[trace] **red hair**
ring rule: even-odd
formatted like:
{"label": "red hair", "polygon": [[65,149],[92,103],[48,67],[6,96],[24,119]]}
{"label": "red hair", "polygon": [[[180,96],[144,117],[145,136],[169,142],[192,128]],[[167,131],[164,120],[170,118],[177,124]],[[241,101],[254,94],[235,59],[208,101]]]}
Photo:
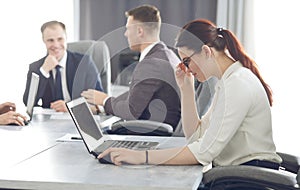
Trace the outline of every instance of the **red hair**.
{"label": "red hair", "polygon": [[185,25],[179,33],[176,42],[176,47],[182,47],[184,46],[195,51],[200,51],[204,44],[214,48],[218,51],[225,51],[226,48],[232,57],[235,61],[239,61],[245,67],[251,70],[258,78],[262,84],[267,94],[270,106],[273,104],[272,91],[270,87],[263,79],[260,73],[257,65],[254,60],[249,57],[244,50],[243,46],[241,44],[234,34],[230,31],[222,28],[217,28],[211,21],[202,19],[192,21]]}

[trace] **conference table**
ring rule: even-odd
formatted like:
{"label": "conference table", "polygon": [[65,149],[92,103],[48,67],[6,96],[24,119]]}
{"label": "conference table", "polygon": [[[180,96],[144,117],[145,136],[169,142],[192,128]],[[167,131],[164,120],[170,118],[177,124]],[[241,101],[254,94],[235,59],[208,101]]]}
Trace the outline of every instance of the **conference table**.
{"label": "conference table", "polygon": [[[175,166],[147,165],[127,165],[117,166],[110,164],[101,164],[93,156],[89,154],[82,140],[71,140],[71,136],[79,136],[77,131],[73,122],[66,112],[61,115],[54,115],[42,113],[35,113],[33,119],[28,126],[23,127],[15,126],[0,126],[0,148],[1,152],[0,161],[0,189],[43,189],[47,190],[68,189],[80,190],[85,189],[154,189],[196,189],[200,183],[202,178],[202,167],[199,165]],[[158,148],[168,148],[178,146],[183,146],[186,142],[185,138],[181,137],[168,137],[111,135],[111,139],[147,140],[158,141],[160,144]],[[107,117],[99,116],[96,120],[100,123],[105,121]]]}

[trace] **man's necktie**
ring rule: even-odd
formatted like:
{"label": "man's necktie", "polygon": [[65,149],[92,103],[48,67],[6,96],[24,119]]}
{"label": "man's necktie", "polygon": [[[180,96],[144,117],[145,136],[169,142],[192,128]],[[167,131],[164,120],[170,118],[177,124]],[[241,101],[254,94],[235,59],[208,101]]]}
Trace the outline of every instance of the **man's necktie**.
{"label": "man's necktie", "polygon": [[63,100],[62,84],[61,79],[61,74],[60,69],[62,67],[58,65],[54,68],[56,69],[55,82],[55,99],[58,100]]}

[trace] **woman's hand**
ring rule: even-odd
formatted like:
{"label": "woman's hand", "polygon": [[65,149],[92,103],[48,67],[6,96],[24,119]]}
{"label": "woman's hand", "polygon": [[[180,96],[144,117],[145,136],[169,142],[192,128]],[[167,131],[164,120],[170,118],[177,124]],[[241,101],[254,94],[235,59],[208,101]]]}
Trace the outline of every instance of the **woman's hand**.
{"label": "woman's hand", "polygon": [[186,67],[181,65],[181,63],[177,65],[175,72],[175,76],[177,84],[181,90],[188,89],[194,89],[194,79],[193,75],[189,72],[188,71]]}
{"label": "woman's hand", "polygon": [[144,164],[146,161],[146,155],[145,151],[138,151],[129,149],[121,148],[110,148],[106,150],[98,156],[98,159],[105,157],[107,155],[109,155],[111,160],[113,164],[118,165],[122,165],[122,163],[134,164],[136,165],[140,164]]}

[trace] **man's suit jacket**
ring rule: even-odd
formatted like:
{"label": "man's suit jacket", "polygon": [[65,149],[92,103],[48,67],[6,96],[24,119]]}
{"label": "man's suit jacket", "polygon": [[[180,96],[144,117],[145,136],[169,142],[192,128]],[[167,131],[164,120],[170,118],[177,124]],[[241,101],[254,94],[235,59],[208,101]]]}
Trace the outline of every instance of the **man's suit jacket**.
{"label": "man's suit jacket", "polygon": [[[89,56],[67,51],[66,74],[66,78],[68,91],[70,95],[71,99],[76,99],[74,98],[80,97],[80,93],[84,90],[91,89],[95,89],[103,91],[99,74],[94,64],[89,57]],[[31,73],[33,72],[39,75],[40,79],[35,104],[35,106],[40,99],[42,100],[42,107],[49,108],[51,102],[55,101],[55,89],[53,75],[51,70],[49,78],[44,77],[44,75],[40,72],[40,68],[43,64],[46,56],[41,59],[29,65],[29,70],[27,74],[27,78],[26,87],[23,97],[23,101],[26,106],[27,102],[31,78]]]}
{"label": "man's suit jacket", "polygon": [[173,126],[174,130],[177,125],[181,117],[180,98],[179,91],[174,74],[174,69],[180,61],[175,53],[171,50],[163,43],[159,41],[148,53],[142,61],[137,64],[135,69],[133,72],[131,81],[129,91],[117,97],[110,97],[106,102],[104,106],[105,112],[109,114],[115,115],[127,120],[141,119],[157,121],[167,123]]}

